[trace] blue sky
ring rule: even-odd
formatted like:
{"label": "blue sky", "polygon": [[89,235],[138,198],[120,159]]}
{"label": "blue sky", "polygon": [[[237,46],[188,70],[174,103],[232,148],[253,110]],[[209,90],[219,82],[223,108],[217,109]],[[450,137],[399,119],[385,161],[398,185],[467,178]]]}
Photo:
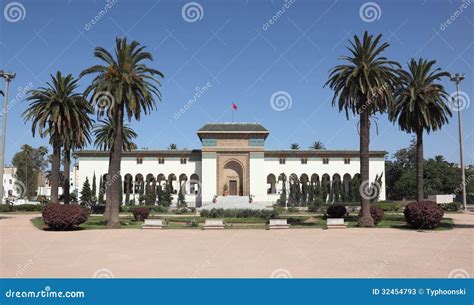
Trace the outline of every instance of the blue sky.
{"label": "blue sky", "polygon": [[[466,73],[460,89],[473,98],[472,80],[474,64],[474,3],[450,0],[431,1],[425,0],[377,1],[373,14],[362,9],[367,1],[317,1],[301,0],[287,1],[215,0],[211,1],[197,0],[197,16],[182,14],[190,1],[152,0],[131,1],[119,0],[106,2],[97,0],[43,1],[20,0],[20,15],[7,15],[13,1],[0,1],[3,14],[0,24],[0,69],[15,71],[17,76],[11,85],[8,113],[6,164],[24,142],[34,146],[47,143],[41,138],[32,138],[29,123],[24,123],[21,115],[27,106],[19,92],[30,86],[43,86],[51,74],[59,70],[76,76],[85,68],[97,63],[93,56],[94,46],[102,46],[111,50],[117,36],[126,36],[146,46],[156,59],[150,65],[166,74],[161,88],[163,99],[152,114],[130,123],[139,134],[136,145],[153,149],[162,149],[175,142],[179,148],[201,148],[195,131],[207,122],[232,121],[231,102],[236,103],[235,121],[259,121],[271,132],[266,144],[267,149],[288,149],[291,143],[298,143],[304,149],[315,140],[321,140],[328,149],[358,149],[357,119],[348,120],[331,105],[332,90],[323,87],[331,67],[340,63],[337,57],[347,54],[345,47],[354,34],[362,35],[365,30],[375,34],[381,33],[391,45],[384,55],[403,64],[413,57],[437,60],[439,66],[448,71]],[[425,157],[441,154],[451,161],[458,163],[457,112],[441,131],[425,136]],[[386,120],[386,114],[377,118],[378,132],[373,127],[371,149],[392,152],[408,145],[411,137]],[[462,110],[466,163],[474,164],[473,105]],[[271,104],[271,96],[282,90],[291,97],[291,103]],[[206,92],[194,100],[185,112],[176,115],[203,86],[207,86]],[[443,82],[449,93],[454,92],[454,85],[447,80]],[[460,15],[456,14],[463,2],[469,6]],[[82,91],[91,78],[83,78],[80,82]],[[282,15],[278,13],[286,2],[288,7]],[[107,2],[112,6],[102,15]],[[442,26],[452,16],[453,22]],[[90,25],[92,19],[99,20]],[[267,22],[273,18],[273,25]]]}

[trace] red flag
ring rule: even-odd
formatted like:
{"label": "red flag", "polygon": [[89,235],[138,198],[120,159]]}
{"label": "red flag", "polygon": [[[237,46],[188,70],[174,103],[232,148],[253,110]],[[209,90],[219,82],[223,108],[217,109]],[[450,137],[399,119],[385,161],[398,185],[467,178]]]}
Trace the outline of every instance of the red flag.
{"label": "red flag", "polygon": [[232,109],[237,110],[238,106],[237,108],[237,104],[233,103],[232,104]]}

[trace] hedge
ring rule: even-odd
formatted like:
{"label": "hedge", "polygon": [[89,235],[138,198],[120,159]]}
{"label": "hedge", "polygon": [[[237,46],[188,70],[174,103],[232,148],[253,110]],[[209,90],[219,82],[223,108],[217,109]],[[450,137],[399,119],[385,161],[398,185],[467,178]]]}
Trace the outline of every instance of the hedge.
{"label": "hedge", "polygon": [[212,218],[258,218],[267,219],[274,218],[278,216],[278,212],[275,210],[264,210],[242,209],[216,209],[214,208],[210,210],[205,209],[200,212],[201,217]]}

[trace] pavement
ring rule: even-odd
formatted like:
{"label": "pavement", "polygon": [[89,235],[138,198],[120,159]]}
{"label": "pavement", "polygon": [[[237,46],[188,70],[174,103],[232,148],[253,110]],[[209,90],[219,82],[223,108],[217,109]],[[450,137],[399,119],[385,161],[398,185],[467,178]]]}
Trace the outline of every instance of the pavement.
{"label": "pavement", "polygon": [[146,230],[134,229],[112,230],[85,230],[66,232],[40,231],[31,224],[30,219],[39,215],[27,214],[0,215],[0,277],[15,278],[55,278],[127,277],[154,278],[194,278],[252,277],[265,278],[273,277],[364,278],[463,277],[474,277],[473,262],[474,213],[464,214],[445,214],[454,219],[455,229],[446,231],[429,231],[419,232],[410,230],[357,228],[332,230],[313,229],[267,230],[228,230],[214,231],[192,230]]}

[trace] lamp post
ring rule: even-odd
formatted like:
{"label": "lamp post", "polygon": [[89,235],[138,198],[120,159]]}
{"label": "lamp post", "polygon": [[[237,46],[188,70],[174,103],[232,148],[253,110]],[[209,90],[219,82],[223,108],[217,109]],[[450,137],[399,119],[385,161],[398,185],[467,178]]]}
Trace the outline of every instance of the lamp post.
{"label": "lamp post", "polygon": [[462,185],[462,202],[464,207],[464,211],[467,211],[466,192],[465,171],[464,166],[463,153],[462,130],[461,110],[459,96],[459,87],[460,83],[464,78],[464,74],[457,73],[453,76],[452,74],[449,79],[456,84],[456,104],[458,108],[457,110],[458,118],[458,131],[459,135],[460,157],[460,161]]}
{"label": "lamp post", "polygon": [[12,72],[6,72],[0,69],[0,77],[4,78],[5,80],[4,106],[3,113],[3,121],[2,136],[0,152],[0,181],[1,185],[0,190],[0,203],[3,203],[3,193],[4,189],[3,186],[4,164],[5,145],[6,133],[6,128],[8,105],[8,90],[10,81],[15,78],[16,74]]}

